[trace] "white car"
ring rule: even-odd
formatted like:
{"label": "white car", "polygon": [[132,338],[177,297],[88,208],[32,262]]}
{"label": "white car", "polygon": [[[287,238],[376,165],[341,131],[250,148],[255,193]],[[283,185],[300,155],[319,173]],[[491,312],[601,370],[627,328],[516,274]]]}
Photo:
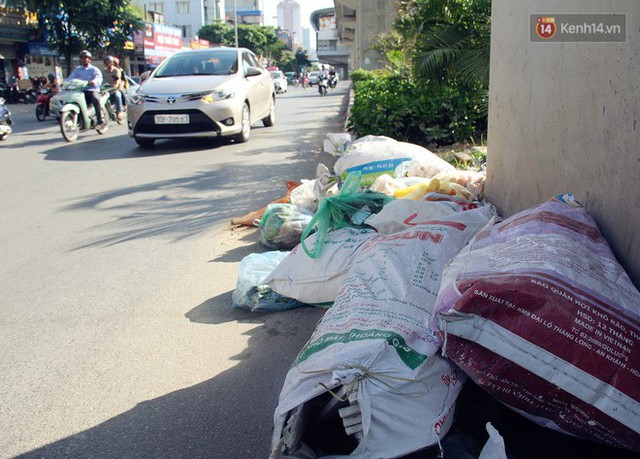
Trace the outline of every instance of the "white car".
{"label": "white car", "polygon": [[312,86],[315,84],[317,85],[320,72],[318,71],[313,71],[309,73],[308,79],[308,83],[311,87]]}
{"label": "white car", "polygon": [[176,52],[163,61],[149,76],[142,74],[143,83],[132,97],[127,109],[129,135],[142,147],[150,147],[157,139],[231,137],[237,142],[246,142],[249,138],[252,123],[260,121],[266,126],[272,126],[275,122],[275,87],[269,72],[262,67],[254,53],[247,49],[219,47]]}
{"label": "white car", "polygon": [[270,71],[272,79],[273,77],[276,93],[286,93],[288,89],[288,85],[286,77],[282,71]]}

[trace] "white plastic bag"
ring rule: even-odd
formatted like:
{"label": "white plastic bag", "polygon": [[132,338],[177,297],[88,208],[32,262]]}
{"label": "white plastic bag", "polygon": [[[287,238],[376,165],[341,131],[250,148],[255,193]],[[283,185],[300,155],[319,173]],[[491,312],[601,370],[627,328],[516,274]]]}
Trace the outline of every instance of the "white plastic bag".
{"label": "white plastic bag", "polygon": [[336,161],[334,168],[337,175],[345,179],[348,173],[361,172],[362,176],[361,186],[366,187],[371,185],[380,174],[393,174],[395,170],[401,163],[414,159],[419,159],[424,163],[430,164],[434,173],[456,170],[453,166],[426,149],[418,145],[402,142],[383,136],[365,136],[351,143],[343,156]]}
{"label": "white plastic bag", "polygon": [[351,134],[347,133],[328,133],[326,138],[324,141],[324,151],[334,156],[339,156],[343,155],[345,151],[348,147],[352,141]]}
{"label": "white plastic bag", "polygon": [[244,257],[240,263],[237,284],[236,288],[232,294],[232,305],[237,308],[246,309],[257,312],[286,310],[303,305],[296,300],[284,297],[271,290],[271,288],[263,281],[281,261],[287,256],[289,252],[272,251],[261,253],[254,253]]}

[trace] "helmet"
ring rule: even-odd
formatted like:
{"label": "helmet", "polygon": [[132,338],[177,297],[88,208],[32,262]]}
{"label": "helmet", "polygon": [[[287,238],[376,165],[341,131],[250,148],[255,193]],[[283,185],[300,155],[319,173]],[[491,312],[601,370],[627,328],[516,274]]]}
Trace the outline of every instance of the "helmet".
{"label": "helmet", "polygon": [[79,57],[85,57],[92,58],[92,57],[91,53],[87,50],[84,50],[80,52]]}
{"label": "helmet", "polygon": [[103,59],[105,63],[114,62],[114,58],[110,55],[105,55]]}
{"label": "helmet", "polygon": [[48,79],[51,81],[55,80],[55,75],[53,73],[49,73],[48,75]]}

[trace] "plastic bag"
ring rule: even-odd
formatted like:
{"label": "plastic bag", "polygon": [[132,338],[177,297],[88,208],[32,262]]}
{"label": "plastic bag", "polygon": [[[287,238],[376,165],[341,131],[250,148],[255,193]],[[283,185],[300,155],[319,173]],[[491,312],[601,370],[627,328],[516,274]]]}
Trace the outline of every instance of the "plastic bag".
{"label": "plastic bag", "polygon": [[[317,258],[320,254],[326,240],[328,232],[346,227],[363,227],[364,220],[372,214],[380,211],[385,204],[391,202],[394,198],[382,194],[369,191],[359,191],[361,173],[349,174],[338,195],[325,198],[320,201],[317,211],[303,233],[301,243],[303,250],[312,258]],[[308,249],[305,239],[317,228],[317,234],[313,250]]]}
{"label": "plastic bag", "polygon": [[352,139],[350,133],[328,133],[327,137],[324,141],[324,151],[334,156],[339,156],[343,155],[345,151],[351,143]]}
{"label": "plastic bag", "polygon": [[350,173],[360,172],[362,176],[362,186],[370,186],[378,176],[385,173],[392,174],[401,163],[415,159],[419,160],[424,164],[430,165],[429,170],[434,175],[439,172],[456,170],[453,166],[425,148],[418,145],[405,142],[400,142],[387,137],[369,135],[356,140],[348,147],[343,156],[336,161],[334,168],[336,174],[344,179]]}
{"label": "plastic bag", "polygon": [[258,225],[261,229],[260,242],[266,246],[271,248],[283,250],[290,250],[299,244],[302,233],[313,217],[313,214],[304,208],[299,208],[292,204],[273,204],[268,206],[263,216]]}
{"label": "plastic bag", "polygon": [[256,253],[248,255],[240,262],[237,286],[232,295],[232,305],[237,308],[245,309],[255,312],[277,311],[291,309],[303,305],[298,301],[275,293],[264,281],[267,277],[290,252],[272,251],[263,253]]}

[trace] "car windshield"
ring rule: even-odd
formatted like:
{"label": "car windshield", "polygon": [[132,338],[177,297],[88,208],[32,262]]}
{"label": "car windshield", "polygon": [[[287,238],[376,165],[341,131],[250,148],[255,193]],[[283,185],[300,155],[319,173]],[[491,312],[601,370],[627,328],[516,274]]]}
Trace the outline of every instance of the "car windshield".
{"label": "car windshield", "polygon": [[281,78],[281,76],[280,72],[271,72],[271,74],[272,78],[277,79]]}
{"label": "car windshield", "polygon": [[225,50],[218,49],[214,51],[205,53],[200,52],[194,53],[190,52],[174,54],[163,62],[154,75],[155,78],[197,75],[228,75],[237,72],[237,55],[236,51],[231,49]]}

